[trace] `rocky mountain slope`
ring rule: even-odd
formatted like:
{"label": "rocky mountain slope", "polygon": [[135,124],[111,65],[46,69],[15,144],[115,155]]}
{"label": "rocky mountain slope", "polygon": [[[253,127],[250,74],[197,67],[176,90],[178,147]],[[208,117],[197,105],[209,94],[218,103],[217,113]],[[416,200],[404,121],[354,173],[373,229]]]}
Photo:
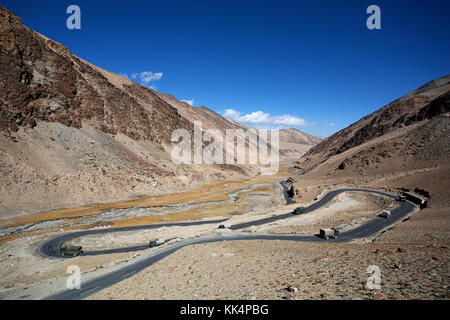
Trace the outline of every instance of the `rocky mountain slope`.
{"label": "rocky mountain slope", "polygon": [[227,179],[257,173],[256,169],[249,166],[225,165],[175,165],[171,160],[171,151],[174,145],[170,138],[175,129],[186,129],[192,136],[194,128],[193,121],[202,120],[204,129],[213,128],[221,130],[246,127],[231,121],[204,107],[195,108],[166,94],[162,94],[123,77],[97,67],[73,55],[67,48],[24,26],[19,17],[0,5],[0,218],[58,208],[78,206],[94,203],[132,198],[140,195],[161,194],[183,190],[204,183],[219,179]]}
{"label": "rocky mountain slope", "polygon": [[38,121],[58,122],[70,127],[81,128],[83,122],[88,123],[100,131],[111,134],[121,133],[136,140],[151,140],[158,143],[167,142],[173,128],[181,128],[192,129],[192,124],[182,117],[171,107],[150,90],[136,84],[129,84],[120,90],[105,79],[100,72],[72,54],[63,46],[36,33],[22,25],[20,19],[2,7],[0,25],[0,51],[1,55],[0,66],[2,70],[0,94],[2,105],[0,121],[0,129],[15,133],[21,127],[34,127]]}
{"label": "rocky mountain slope", "polygon": [[408,126],[446,113],[450,111],[449,94],[450,96],[450,74],[441,78],[432,81],[365,117],[355,123],[333,135],[310,150],[306,156],[307,160],[316,157],[326,159],[331,156],[339,154],[354,147],[361,145],[369,141],[395,131],[400,128]]}
{"label": "rocky mountain slope", "polygon": [[450,203],[449,183],[450,185],[450,74],[432,81],[367,116],[316,145],[296,163],[297,182],[294,186],[299,197],[302,195],[301,185],[306,180],[313,180],[328,186],[340,185],[373,186],[398,192],[408,190],[428,197],[430,206],[436,209],[448,210]]}
{"label": "rocky mountain slope", "polygon": [[[226,118],[212,110],[204,106],[198,107],[194,107],[185,102],[179,101],[171,95],[161,93],[157,93],[160,97],[172,106],[185,118],[192,122],[199,121],[203,124],[203,130],[212,129],[216,129],[220,131],[225,140],[226,130],[235,130],[240,141],[244,140],[244,135],[240,134],[240,129],[245,131],[251,128],[230,119]],[[285,161],[291,158],[298,158],[299,155],[302,155],[315,145],[321,141],[321,139],[303,132],[297,129],[279,129],[279,153],[281,161]],[[246,150],[248,153],[249,145],[247,142],[246,146]],[[268,143],[270,146],[270,141]]]}
{"label": "rocky mountain slope", "polygon": [[286,160],[290,160],[298,158],[298,154],[305,154],[308,150],[322,141],[322,139],[311,135],[301,131],[297,129],[291,128],[293,129],[282,129],[279,131],[280,147],[279,145],[280,154],[280,158]]}
{"label": "rocky mountain slope", "polygon": [[347,187],[373,188],[399,194],[402,190],[415,193],[427,200],[427,207],[389,229],[377,238],[376,242],[401,243],[416,243],[424,248],[424,243],[440,243],[447,247],[450,239],[450,187],[450,104],[449,100],[450,76],[448,75],[426,84],[342,130],[315,146],[305,155],[297,161],[295,166],[291,169],[294,182],[292,186],[295,200],[300,203],[312,201],[326,190]]}

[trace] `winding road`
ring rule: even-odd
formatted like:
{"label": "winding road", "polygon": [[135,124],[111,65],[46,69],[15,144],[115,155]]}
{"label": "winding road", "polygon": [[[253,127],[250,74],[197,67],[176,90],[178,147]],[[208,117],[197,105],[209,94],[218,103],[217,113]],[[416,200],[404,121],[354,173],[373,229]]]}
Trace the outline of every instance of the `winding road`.
{"label": "winding road", "polygon": [[[320,242],[325,240],[315,235],[288,235],[244,233],[229,232],[216,234],[178,242],[155,250],[143,259],[141,259],[120,269],[94,279],[82,284],[82,289],[66,290],[45,298],[51,300],[61,300],[82,299],[105,288],[134,275],[144,269],[184,247],[192,245],[225,241],[248,240],[279,240],[313,242]],[[150,229],[175,226],[187,226],[207,224],[220,224],[228,219],[219,220],[212,220],[163,224],[157,224],[109,229],[103,229],[75,232],[57,236],[46,241],[37,248],[38,254],[50,258],[62,258],[59,249],[62,244],[75,238],[88,235],[127,231]],[[399,206],[392,210],[391,219],[376,217],[362,225],[345,232],[341,232],[338,238],[327,240],[333,242],[347,242],[358,239],[369,237],[403,219],[415,210],[416,206],[410,202],[399,202]],[[319,200],[307,207],[303,214],[309,213],[328,203],[339,194],[345,192],[363,192],[376,194],[394,199],[397,197],[389,193],[368,189],[344,188],[331,191]],[[295,216],[291,213],[280,215],[249,222],[233,225],[228,229],[237,230],[268,223]],[[88,252],[84,255],[96,255],[123,252],[129,252],[147,249],[147,245]]]}

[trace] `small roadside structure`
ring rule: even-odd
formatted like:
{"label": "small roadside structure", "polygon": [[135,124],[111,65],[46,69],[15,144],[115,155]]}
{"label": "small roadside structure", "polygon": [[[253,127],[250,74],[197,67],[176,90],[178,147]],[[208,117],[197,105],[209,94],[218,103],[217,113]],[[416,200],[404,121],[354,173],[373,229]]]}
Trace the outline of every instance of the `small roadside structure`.
{"label": "small roadside structure", "polygon": [[220,224],[218,228],[221,229],[230,229],[231,225],[229,224]]}

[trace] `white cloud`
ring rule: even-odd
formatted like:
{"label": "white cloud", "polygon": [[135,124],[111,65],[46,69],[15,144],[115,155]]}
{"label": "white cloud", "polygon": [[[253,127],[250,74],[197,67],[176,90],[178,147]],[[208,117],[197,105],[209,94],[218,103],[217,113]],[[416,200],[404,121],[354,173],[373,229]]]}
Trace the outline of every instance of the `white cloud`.
{"label": "white cloud", "polygon": [[241,113],[233,109],[227,109],[223,114],[224,116],[233,120],[237,120],[239,118],[240,114]]}
{"label": "white cloud", "polygon": [[190,99],[192,100],[181,100],[181,101],[186,103],[192,106],[194,105],[194,99]]}
{"label": "white cloud", "polygon": [[250,113],[242,115],[240,112],[233,109],[228,109],[222,114],[226,117],[239,122],[253,124],[264,124],[264,127],[272,127],[281,128],[287,126],[295,127],[302,126],[306,126],[307,124],[305,120],[293,115],[286,114],[282,115],[278,115],[272,116],[271,114],[261,111],[257,111]]}
{"label": "white cloud", "polygon": [[134,73],[131,75],[132,79],[139,81],[144,84],[146,85],[150,83],[152,81],[160,80],[162,78],[163,74],[164,73],[155,73],[148,71],[143,71],[145,72],[135,73]]}
{"label": "white cloud", "polygon": [[129,75],[125,73],[119,75],[135,81],[140,84],[147,86],[150,88],[155,88],[149,84],[153,82],[160,80],[163,76],[163,72],[155,73],[154,73],[150,71],[143,71],[145,72],[133,73]]}
{"label": "white cloud", "polygon": [[239,115],[239,121],[249,123],[259,124],[260,123],[270,123],[270,114],[265,113],[261,111],[257,111],[249,114],[242,115]]}
{"label": "white cloud", "polygon": [[328,127],[332,127],[336,125],[333,123],[324,123],[323,126]]}
{"label": "white cloud", "polygon": [[290,115],[287,114],[279,116],[274,116],[273,119],[274,124],[278,124],[292,126],[304,126],[306,125],[306,121],[303,119]]}

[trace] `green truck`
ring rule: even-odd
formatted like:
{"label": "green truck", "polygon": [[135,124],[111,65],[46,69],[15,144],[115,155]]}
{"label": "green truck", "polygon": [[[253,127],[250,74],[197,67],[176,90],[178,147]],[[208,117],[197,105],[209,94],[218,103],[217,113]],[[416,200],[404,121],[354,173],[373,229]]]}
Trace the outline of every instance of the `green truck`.
{"label": "green truck", "polygon": [[63,257],[66,256],[70,256],[75,257],[83,254],[82,247],[80,246],[62,246],[60,249],[61,254]]}
{"label": "green truck", "polygon": [[294,215],[301,214],[305,212],[306,210],[306,208],[304,207],[297,207],[293,212]]}

